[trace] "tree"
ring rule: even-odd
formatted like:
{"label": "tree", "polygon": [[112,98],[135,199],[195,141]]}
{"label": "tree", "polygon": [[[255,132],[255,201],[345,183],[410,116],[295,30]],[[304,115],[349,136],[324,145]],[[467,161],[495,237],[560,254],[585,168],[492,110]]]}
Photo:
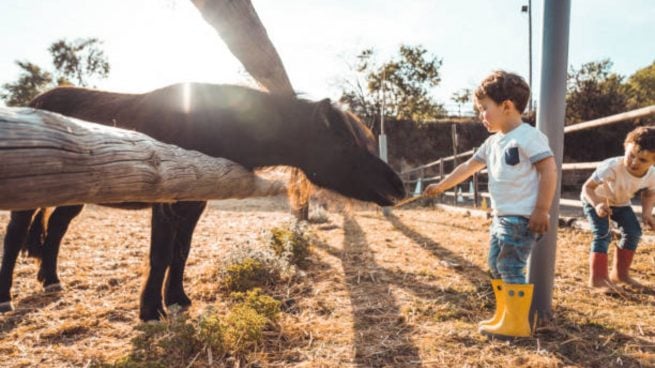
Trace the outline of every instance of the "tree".
{"label": "tree", "polygon": [[638,70],[632,75],[628,79],[626,83],[627,85],[629,96],[629,105],[631,109],[639,108],[655,104],[655,61],[650,65]]}
{"label": "tree", "polygon": [[[53,43],[48,49],[52,56],[54,65],[57,71],[60,75],[58,79],[58,84],[73,84],[84,87],[89,86],[91,79],[95,77],[103,79],[109,75],[110,67],[107,58],[103,50],[99,47],[101,43],[98,39],[94,38],[76,40],[69,43],[64,40],[60,40]],[[72,79],[75,83],[70,83]]]}
{"label": "tree", "polygon": [[380,65],[376,64],[375,53],[372,49],[365,49],[357,57],[357,63],[355,67],[356,79],[349,81],[344,81],[340,102],[347,104],[354,113],[364,118],[368,126],[372,126],[384,104],[384,115],[400,119],[409,119],[417,121],[424,121],[437,118],[445,113],[443,106],[435,101],[429,94],[429,89],[438,86],[441,80],[439,69],[442,64],[442,60],[436,57],[428,55],[427,50],[420,46],[412,46],[402,45],[399,49],[399,56]]}
{"label": "tree", "polygon": [[110,65],[104,52],[99,47],[101,43],[98,39],[91,38],[72,41],[60,40],[53,43],[48,49],[52,57],[52,62],[54,66],[54,72],[48,72],[39,66],[27,61],[15,61],[22,70],[17,81],[3,84],[0,96],[8,106],[25,106],[39,93],[56,86],[67,85],[90,86],[93,79],[106,79],[110,70]]}
{"label": "tree", "polygon": [[451,99],[452,100],[458,105],[458,115],[461,116],[461,108],[462,104],[465,104],[470,102],[471,101],[472,91],[469,89],[464,88],[466,89],[461,89],[461,90],[452,94]]}
{"label": "tree", "polygon": [[627,89],[622,82],[624,77],[611,72],[612,63],[608,58],[600,61],[591,62],[584,64],[577,70],[572,67],[568,79],[566,102],[566,121],[567,125],[616,114],[627,110],[628,96]]}
{"label": "tree", "polygon": [[17,81],[13,83],[7,83],[3,85],[3,90],[0,94],[0,98],[2,98],[8,106],[25,106],[34,97],[49,87],[52,83],[52,75],[48,72],[43,70],[38,66],[27,61],[15,61],[19,68],[22,70]]}

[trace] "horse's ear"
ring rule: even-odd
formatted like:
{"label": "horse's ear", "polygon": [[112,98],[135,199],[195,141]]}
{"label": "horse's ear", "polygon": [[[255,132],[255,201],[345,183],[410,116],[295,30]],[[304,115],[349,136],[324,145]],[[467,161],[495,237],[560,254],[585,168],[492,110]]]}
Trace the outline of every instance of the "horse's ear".
{"label": "horse's ear", "polygon": [[326,98],[318,102],[314,112],[314,117],[322,122],[327,128],[331,127],[329,116],[330,111],[333,107],[330,99]]}

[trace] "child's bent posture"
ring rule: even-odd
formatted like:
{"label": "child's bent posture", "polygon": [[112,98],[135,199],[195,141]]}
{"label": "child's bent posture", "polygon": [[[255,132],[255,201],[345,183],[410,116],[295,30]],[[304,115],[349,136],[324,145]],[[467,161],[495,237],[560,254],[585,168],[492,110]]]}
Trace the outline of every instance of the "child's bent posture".
{"label": "child's bent posture", "polygon": [[[637,191],[643,189],[641,201],[642,207],[642,221],[651,228],[655,228],[655,220],[651,215],[655,197],[655,170],[652,166],[655,162],[655,127],[639,127],[628,134],[624,142],[625,153],[623,157],[613,157],[602,162],[583,186],[581,196],[584,212],[590,223],[593,235],[590,258],[590,273],[589,286],[597,291],[605,293],[610,292],[614,283],[624,283],[637,287],[642,286],[629,276],[629,270],[642,233],[640,224],[631,206],[631,199]],[[617,246],[611,274],[608,274],[608,248],[611,241],[610,219],[617,223],[622,237]]]}

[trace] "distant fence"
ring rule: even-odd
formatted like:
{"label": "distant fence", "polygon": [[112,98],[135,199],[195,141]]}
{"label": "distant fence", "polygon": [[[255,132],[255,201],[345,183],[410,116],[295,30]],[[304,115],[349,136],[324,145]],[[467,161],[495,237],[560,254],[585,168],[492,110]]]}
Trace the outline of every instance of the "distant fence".
{"label": "distant fence", "polygon": [[[441,180],[461,162],[475,153],[476,148],[457,154],[457,143],[456,124],[453,124],[453,155],[440,158],[436,160],[401,172],[401,177],[409,193],[419,194],[425,184]],[[646,107],[565,127],[564,134],[622,122],[628,120],[655,115],[655,105]],[[444,196],[451,197],[456,206],[459,198],[466,198],[472,201],[473,206],[477,208],[481,205],[483,198],[488,198],[489,194],[480,190],[481,185],[480,178],[486,176],[487,171],[483,170],[453,188],[452,192],[444,192]],[[601,162],[562,163],[562,171],[591,170],[595,169]],[[560,205],[582,208],[582,201],[569,199],[560,199]],[[462,192],[462,187],[468,184],[469,188],[468,192]],[[641,209],[633,205],[636,212],[640,213]],[[450,167],[450,171],[446,172],[445,166]],[[425,175],[429,172],[431,176]]]}

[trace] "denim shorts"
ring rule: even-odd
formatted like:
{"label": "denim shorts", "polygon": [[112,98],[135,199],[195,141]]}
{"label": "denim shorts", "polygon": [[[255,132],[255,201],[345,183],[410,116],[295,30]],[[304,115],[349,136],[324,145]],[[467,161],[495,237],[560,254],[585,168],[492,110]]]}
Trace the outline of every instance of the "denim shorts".
{"label": "denim shorts", "polygon": [[497,278],[501,278],[505,283],[518,284],[526,284],[526,274],[525,270],[531,252],[536,240],[536,234],[531,231],[528,227],[529,219],[523,216],[496,216],[493,219],[490,231],[490,247],[488,261],[492,277]]}

